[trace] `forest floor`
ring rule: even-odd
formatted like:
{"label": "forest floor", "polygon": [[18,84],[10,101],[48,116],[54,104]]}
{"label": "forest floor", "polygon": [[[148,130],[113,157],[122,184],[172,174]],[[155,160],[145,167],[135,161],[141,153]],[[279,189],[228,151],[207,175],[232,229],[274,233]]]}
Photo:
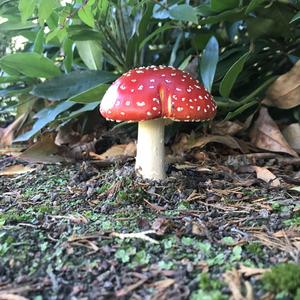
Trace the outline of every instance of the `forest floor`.
{"label": "forest floor", "polygon": [[[184,299],[203,300],[300,299],[300,254],[300,164],[298,159],[292,159],[280,155],[266,154],[224,156],[205,153],[206,159],[202,164],[184,163],[172,164],[168,170],[168,177],[165,181],[153,183],[136,178],[132,161],[106,168],[100,168],[91,161],[73,164],[30,164],[31,172],[10,176],[0,176],[0,299],[133,299]],[[257,167],[270,169],[277,178],[268,183],[257,178]],[[0,170],[22,162],[10,157],[1,157]]]}

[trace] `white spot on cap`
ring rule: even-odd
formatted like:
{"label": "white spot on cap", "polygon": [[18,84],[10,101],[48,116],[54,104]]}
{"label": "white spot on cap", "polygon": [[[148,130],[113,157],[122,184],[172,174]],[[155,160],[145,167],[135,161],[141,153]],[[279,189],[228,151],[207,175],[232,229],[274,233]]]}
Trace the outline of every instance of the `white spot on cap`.
{"label": "white spot on cap", "polygon": [[200,111],[201,109],[201,107],[199,106],[197,106],[197,111]]}
{"label": "white spot on cap", "polygon": [[121,90],[125,90],[126,88],[126,86],[125,85],[121,85],[120,88]]}
{"label": "white spot on cap", "polygon": [[176,73],[172,73],[170,74],[172,77],[176,76]]}
{"label": "white spot on cap", "polygon": [[136,82],[138,80],[134,79],[131,79],[131,82]]}
{"label": "white spot on cap", "polygon": [[208,104],[206,105],[209,110],[210,106],[210,105]]}
{"label": "white spot on cap", "polygon": [[173,81],[166,79],[165,80],[166,83],[171,83]]}
{"label": "white spot on cap", "polygon": [[176,95],[172,95],[172,98],[176,100],[178,99]]}
{"label": "white spot on cap", "polygon": [[166,75],[165,74],[161,74],[161,77],[165,77]]}
{"label": "white spot on cap", "polygon": [[158,109],[158,108],[154,106],[152,109],[154,110],[152,111],[157,111]]}
{"label": "white spot on cap", "polygon": [[183,82],[186,80],[183,78],[180,80]]}
{"label": "white spot on cap", "polygon": [[145,106],[145,102],[141,101],[143,102],[136,102],[137,106],[141,107]]}
{"label": "white spot on cap", "polygon": [[111,114],[112,113],[111,110],[108,110],[108,114]]}
{"label": "white spot on cap", "polygon": [[138,90],[142,90],[143,89],[143,85],[140,85],[138,88]]}
{"label": "white spot on cap", "polygon": [[201,87],[197,85],[194,86],[198,89],[201,89]]}
{"label": "white spot on cap", "polygon": [[206,114],[207,111],[204,107],[204,111]]}
{"label": "white spot on cap", "polygon": [[180,88],[176,88],[176,91],[182,91],[182,89]]}
{"label": "white spot on cap", "polygon": [[130,103],[130,101],[126,101],[125,104],[126,106],[130,106],[131,101]]}
{"label": "white spot on cap", "polygon": [[154,79],[150,79],[150,82],[155,82],[155,80]]}
{"label": "white spot on cap", "polygon": [[139,73],[144,73],[144,71],[140,70],[136,70],[136,73],[141,74]]}
{"label": "white spot on cap", "polygon": [[134,91],[134,89],[129,90],[133,93]]}
{"label": "white spot on cap", "polygon": [[152,114],[152,113],[148,111],[147,114],[149,116],[153,115]]}
{"label": "white spot on cap", "polygon": [[154,89],[156,87],[154,86],[149,86],[149,89]]}
{"label": "white spot on cap", "polygon": [[188,99],[190,100],[188,101],[192,103],[194,101],[192,99]]}
{"label": "white spot on cap", "polygon": [[194,106],[188,106],[192,109],[194,109]]}
{"label": "white spot on cap", "polygon": [[124,116],[125,114],[126,113],[122,111],[122,112],[119,113]]}
{"label": "white spot on cap", "polygon": [[193,91],[189,88],[185,91],[189,92]]}
{"label": "white spot on cap", "polygon": [[201,100],[203,100],[203,97],[200,95],[197,97]]}
{"label": "white spot on cap", "polygon": [[186,78],[188,76],[184,74],[183,77]]}
{"label": "white spot on cap", "polygon": [[177,110],[179,112],[183,111],[183,107],[178,107]]}
{"label": "white spot on cap", "polygon": [[153,101],[159,103],[160,102],[158,98],[153,98]]}

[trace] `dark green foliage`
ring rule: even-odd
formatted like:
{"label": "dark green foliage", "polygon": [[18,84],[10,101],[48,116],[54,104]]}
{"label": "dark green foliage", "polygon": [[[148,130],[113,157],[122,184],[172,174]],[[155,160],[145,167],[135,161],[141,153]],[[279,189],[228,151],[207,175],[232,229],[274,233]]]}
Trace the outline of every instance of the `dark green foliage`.
{"label": "dark green foliage", "polygon": [[287,263],[285,264],[280,264],[274,267],[272,267],[270,272],[266,272],[263,276],[262,281],[265,289],[273,293],[279,293],[284,292],[296,297],[293,299],[300,299],[300,265],[295,264],[291,263]]}

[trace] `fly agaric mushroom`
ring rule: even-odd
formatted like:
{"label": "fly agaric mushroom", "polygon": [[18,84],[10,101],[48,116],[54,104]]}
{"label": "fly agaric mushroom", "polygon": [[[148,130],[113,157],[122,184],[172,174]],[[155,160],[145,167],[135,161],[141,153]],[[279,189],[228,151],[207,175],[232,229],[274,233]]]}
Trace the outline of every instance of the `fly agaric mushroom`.
{"label": "fly agaric mushroom", "polygon": [[137,172],[144,178],[158,180],[165,179],[164,127],[166,123],[164,119],[170,119],[176,121],[194,122],[197,121],[207,121],[213,118],[216,113],[216,104],[208,91],[196,80],[187,73],[172,67],[158,66],[151,66],[147,67],[142,67],[131,70],[121,76],[109,87],[102,100],[100,107],[100,112],[107,120],[135,122],[138,122],[138,133],[136,163],[135,168]]}

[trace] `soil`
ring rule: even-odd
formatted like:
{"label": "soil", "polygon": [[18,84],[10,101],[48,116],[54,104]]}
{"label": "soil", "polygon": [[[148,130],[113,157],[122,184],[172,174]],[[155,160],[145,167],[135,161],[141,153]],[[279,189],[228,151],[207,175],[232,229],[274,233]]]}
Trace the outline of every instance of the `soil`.
{"label": "soil", "polygon": [[[294,292],[273,289],[261,279],[275,265],[286,263],[299,263],[300,239],[300,207],[299,188],[300,184],[299,161],[278,155],[263,154],[224,156],[205,153],[205,162],[187,162],[170,165],[167,179],[162,182],[148,182],[136,177],[132,161],[102,169],[93,162],[82,162],[74,164],[36,164],[34,172],[18,175],[0,177],[0,299],[199,299],[239,299],[296,299]],[[257,178],[252,165],[266,167],[281,181],[277,186]],[[0,162],[0,170],[23,161],[4,156]]]}

